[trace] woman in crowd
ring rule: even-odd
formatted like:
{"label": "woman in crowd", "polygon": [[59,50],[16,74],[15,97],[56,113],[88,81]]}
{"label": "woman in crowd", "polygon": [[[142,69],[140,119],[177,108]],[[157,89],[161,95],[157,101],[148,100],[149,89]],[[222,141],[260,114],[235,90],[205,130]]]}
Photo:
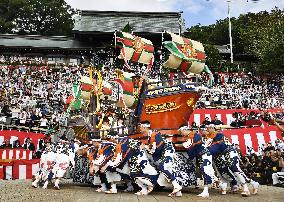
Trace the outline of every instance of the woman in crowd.
{"label": "woman in crowd", "polygon": [[22,148],[22,147],[19,140],[15,140],[17,141],[14,141],[13,148]]}

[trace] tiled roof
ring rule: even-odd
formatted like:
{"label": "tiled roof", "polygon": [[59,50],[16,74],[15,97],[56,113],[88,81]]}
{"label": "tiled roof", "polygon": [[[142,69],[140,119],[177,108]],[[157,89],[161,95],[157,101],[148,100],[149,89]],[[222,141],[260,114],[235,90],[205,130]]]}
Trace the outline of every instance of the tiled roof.
{"label": "tiled roof", "polygon": [[217,48],[220,54],[230,54],[230,47],[227,45],[215,45],[214,44],[215,48]]}
{"label": "tiled roof", "polygon": [[73,49],[82,49],[91,48],[90,46],[85,44],[85,43],[75,40],[71,38],[60,36],[47,37],[36,35],[18,35],[4,34],[0,34],[0,48],[1,46],[12,47],[23,47],[44,48],[52,48]]}
{"label": "tiled roof", "polygon": [[[160,33],[166,31],[175,33],[179,33],[181,16],[181,12],[127,12],[105,11],[81,11],[81,15],[76,18],[75,23],[74,32],[114,32],[115,30],[119,31],[123,29],[128,23],[132,27],[134,32],[143,33]],[[184,29],[182,26],[182,31]]]}

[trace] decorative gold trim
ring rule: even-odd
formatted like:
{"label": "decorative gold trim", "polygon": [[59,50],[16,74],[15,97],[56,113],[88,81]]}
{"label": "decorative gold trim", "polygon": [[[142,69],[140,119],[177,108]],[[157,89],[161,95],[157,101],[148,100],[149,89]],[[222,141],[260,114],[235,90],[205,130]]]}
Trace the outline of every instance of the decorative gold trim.
{"label": "decorative gold trim", "polygon": [[133,42],[132,43],[133,47],[135,51],[135,53],[141,53],[144,49],[145,45],[144,43],[140,37],[135,37]]}
{"label": "decorative gold trim", "polygon": [[194,103],[194,98],[189,98],[191,99],[188,99],[186,103],[187,103],[188,107],[192,107],[193,101]]}
{"label": "decorative gold trim", "polygon": [[146,105],[145,110],[146,110],[146,114],[152,114],[166,112],[175,110],[179,108],[180,108],[181,105],[178,105],[174,102],[166,102],[168,103],[164,103],[155,105]]}
{"label": "decorative gold trim", "polygon": [[189,58],[196,57],[197,55],[196,50],[189,44],[183,44],[181,48],[182,53],[187,57]]}

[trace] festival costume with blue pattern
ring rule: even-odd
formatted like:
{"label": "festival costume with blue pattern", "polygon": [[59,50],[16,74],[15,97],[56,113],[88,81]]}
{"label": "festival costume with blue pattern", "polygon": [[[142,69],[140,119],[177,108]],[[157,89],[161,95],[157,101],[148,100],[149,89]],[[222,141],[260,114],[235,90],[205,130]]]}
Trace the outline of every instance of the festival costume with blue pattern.
{"label": "festival costume with blue pattern", "polygon": [[190,160],[191,159],[196,158],[197,164],[199,168],[204,179],[204,185],[208,185],[213,183],[214,175],[214,170],[212,164],[212,156],[207,148],[204,146],[201,135],[197,133],[193,132],[192,131],[188,137],[188,141],[183,144],[187,151]]}
{"label": "festival costume with blue pattern", "polygon": [[209,150],[212,155],[216,157],[217,156],[223,155],[224,159],[224,164],[231,170],[243,187],[244,188],[243,195],[250,195],[250,193],[247,186],[247,183],[251,183],[254,188],[254,193],[256,193],[257,192],[258,184],[252,180],[247,177],[240,167],[239,155],[235,148],[227,141],[225,141],[225,137],[224,134],[220,133],[213,133],[209,136],[212,140],[212,142],[210,146],[209,145]]}
{"label": "festival costume with blue pattern", "polygon": [[148,151],[152,156],[154,163],[157,167],[158,171],[160,171],[166,178],[169,182],[171,182],[174,188],[173,192],[169,195],[174,195],[181,191],[182,188],[177,181],[174,175],[173,174],[173,167],[175,150],[173,144],[162,137],[161,133],[157,133],[150,130],[148,134],[148,144],[149,142],[147,149]]}
{"label": "festival costume with blue pattern", "polygon": [[159,171],[163,173],[169,181],[173,181],[176,179],[175,178],[169,165],[173,163],[173,155],[175,151],[174,147],[173,147],[172,143],[165,140],[164,139],[160,133],[152,132],[150,137],[149,138],[149,148],[148,150],[150,154],[152,154],[153,161],[157,164]]}

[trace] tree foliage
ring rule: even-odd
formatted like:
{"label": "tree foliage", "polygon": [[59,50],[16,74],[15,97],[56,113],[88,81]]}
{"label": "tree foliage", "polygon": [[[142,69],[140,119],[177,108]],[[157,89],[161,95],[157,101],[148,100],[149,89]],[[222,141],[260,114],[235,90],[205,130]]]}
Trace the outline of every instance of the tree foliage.
{"label": "tree foliage", "polygon": [[205,52],[207,56],[207,60],[206,62],[209,67],[216,67],[220,65],[220,62],[222,58],[220,54],[219,53],[218,49],[214,46],[210,44],[204,44]]}
{"label": "tree foliage", "polygon": [[270,13],[266,12],[262,12],[255,14],[250,14],[249,16],[247,29],[242,33],[241,39],[246,45],[245,50],[250,53],[254,54],[258,57],[260,62],[259,69],[261,71],[280,71],[284,72],[284,10],[275,9]]}
{"label": "tree foliage", "polygon": [[0,5],[0,32],[5,33],[33,34],[44,35],[70,35],[74,24],[72,17],[76,12],[63,0],[40,0],[42,1],[34,0],[1,0]]}
{"label": "tree foliage", "polygon": [[18,13],[20,10],[24,5],[24,1],[22,0],[1,0],[0,3],[0,32],[3,33],[12,33],[12,30],[16,28],[15,20],[17,17]]}
{"label": "tree foliage", "polygon": [[[234,54],[248,54],[256,56],[259,62],[258,67],[258,71],[280,71],[284,72],[284,10],[276,8],[270,12],[249,13],[241,15],[237,18],[231,18],[232,26],[233,50]],[[207,26],[196,25],[191,27],[187,31],[186,37],[199,41],[205,44],[216,45],[225,45],[229,44],[228,18],[223,20],[218,20],[215,24]],[[209,49],[208,56],[208,64],[217,63],[221,61],[215,61],[220,57],[215,57],[216,53],[213,54],[213,58],[211,58],[212,52],[211,54],[212,49]]]}

